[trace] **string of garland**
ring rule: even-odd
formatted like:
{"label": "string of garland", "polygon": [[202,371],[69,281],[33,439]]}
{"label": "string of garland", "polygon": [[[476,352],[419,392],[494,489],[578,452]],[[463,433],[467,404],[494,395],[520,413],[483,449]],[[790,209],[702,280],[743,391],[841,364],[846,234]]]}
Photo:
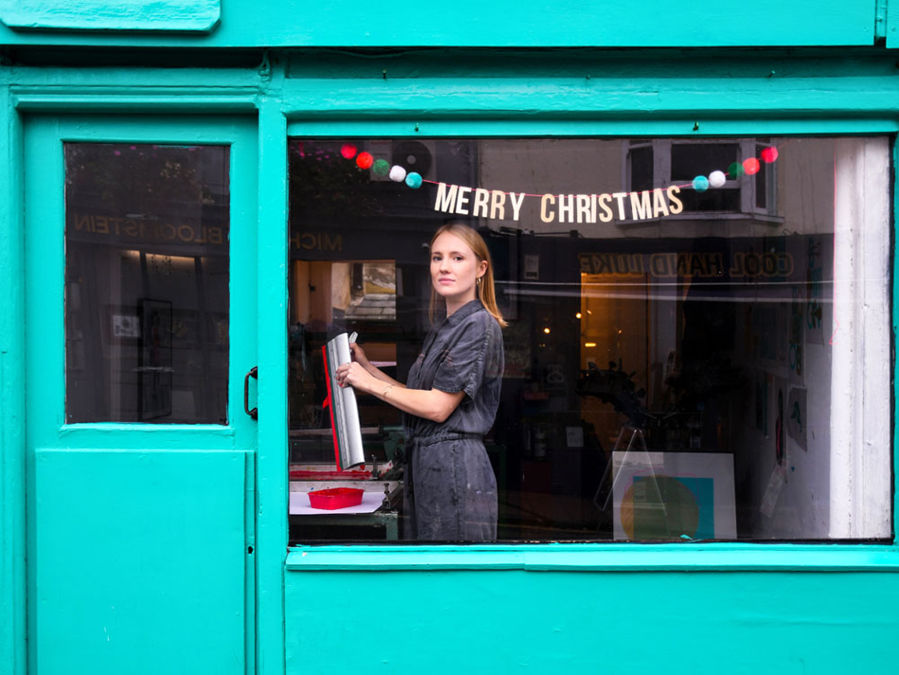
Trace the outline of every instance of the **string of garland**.
{"label": "string of garland", "polygon": [[[676,186],[682,188],[689,187],[698,192],[704,192],[711,188],[720,188],[724,186],[728,178],[735,180],[745,175],[749,176],[757,174],[761,168],[761,163],[771,164],[778,159],[778,149],[772,145],[762,149],[759,158],[751,157],[739,162],[735,161],[729,165],[726,171],[715,170],[706,175],[697,175],[689,185]],[[424,183],[438,184],[440,182],[425,179],[418,173],[413,171],[409,172],[399,164],[393,165],[381,158],[375,158],[369,151],[358,152],[358,148],[353,143],[345,143],[341,148],[341,154],[346,160],[354,159],[357,166],[363,170],[370,170],[375,176],[386,177],[395,182],[404,182],[409,188],[418,189]],[[542,195],[525,193],[528,196],[538,197]]]}
{"label": "string of garland", "polygon": [[355,159],[355,163],[360,169],[369,170],[375,175],[381,177],[386,177],[395,182],[404,182],[410,188],[417,189],[421,186],[424,180],[418,172],[409,172],[403,167],[399,165],[392,165],[382,158],[376,159],[371,153],[364,151],[359,153],[356,146],[350,143],[346,143],[341,148],[341,155],[346,159]]}

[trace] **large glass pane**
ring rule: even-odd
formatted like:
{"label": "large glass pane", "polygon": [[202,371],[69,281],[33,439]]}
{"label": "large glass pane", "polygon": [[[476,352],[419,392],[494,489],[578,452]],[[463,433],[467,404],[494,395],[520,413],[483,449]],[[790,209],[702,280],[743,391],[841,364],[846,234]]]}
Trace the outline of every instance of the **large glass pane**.
{"label": "large glass pane", "polygon": [[65,143],[66,182],[66,422],[225,423],[227,406],[229,309],[229,149],[224,146],[188,146],[100,143]]}
{"label": "large glass pane", "polygon": [[[880,539],[891,536],[890,466],[889,305],[889,143],[887,138],[789,138],[766,139],[450,139],[414,141],[293,139],[290,144],[290,402],[291,540],[399,538],[409,534],[409,463],[420,449],[398,409],[371,395],[357,397],[367,464],[350,472],[336,472],[321,345],[341,332],[355,332],[373,363],[404,383],[431,329],[428,242],[439,225],[461,221],[478,230],[493,259],[499,307],[506,320],[501,402],[491,431],[482,439],[499,489],[497,539],[512,541],[589,540],[643,541]],[[315,511],[306,494],[330,486],[356,487],[382,496],[368,513]],[[392,309],[375,316],[357,311],[368,297]],[[392,180],[413,170],[422,180]]]}

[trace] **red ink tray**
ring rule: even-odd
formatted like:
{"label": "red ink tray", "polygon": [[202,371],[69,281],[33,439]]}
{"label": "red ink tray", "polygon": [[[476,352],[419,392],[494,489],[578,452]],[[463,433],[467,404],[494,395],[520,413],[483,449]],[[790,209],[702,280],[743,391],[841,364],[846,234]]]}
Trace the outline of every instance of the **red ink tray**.
{"label": "red ink tray", "polygon": [[361,503],[364,490],[355,488],[338,487],[312,491],[308,493],[311,508],[333,510],[357,505]]}

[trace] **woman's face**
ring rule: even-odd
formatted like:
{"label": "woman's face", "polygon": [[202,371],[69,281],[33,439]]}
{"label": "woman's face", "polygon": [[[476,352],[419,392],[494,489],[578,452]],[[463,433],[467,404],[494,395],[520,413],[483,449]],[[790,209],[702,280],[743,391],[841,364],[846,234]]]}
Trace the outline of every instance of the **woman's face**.
{"label": "woman's face", "polygon": [[464,240],[449,232],[443,232],[434,241],[431,248],[431,258],[430,269],[433,286],[437,294],[446,300],[448,314],[475,298],[477,279],[486,272],[487,262],[479,259]]}

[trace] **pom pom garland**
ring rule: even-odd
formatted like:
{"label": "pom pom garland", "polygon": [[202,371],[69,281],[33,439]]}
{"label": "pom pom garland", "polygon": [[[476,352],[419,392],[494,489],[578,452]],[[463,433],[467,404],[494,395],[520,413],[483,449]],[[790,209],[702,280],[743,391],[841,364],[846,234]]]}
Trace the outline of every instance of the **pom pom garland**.
{"label": "pom pom garland", "polygon": [[[761,163],[771,164],[777,160],[779,155],[777,148],[773,146],[766,146],[759,152],[760,158],[750,157],[741,162],[737,161],[731,163],[726,171],[714,170],[708,176],[698,175],[687,185],[680,185],[681,189],[689,187],[698,192],[725,187],[728,179],[735,180],[745,175],[750,176],[757,174],[761,169]],[[388,177],[392,182],[403,183],[414,190],[420,188],[424,182],[436,182],[426,180],[417,172],[409,172],[401,165],[391,165],[386,159],[375,159],[370,152],[358,152],[358,148],[352,143],[344,143],[340,150],[341,156],[348,160],[353,159],[359,168],[365,170],[370,169],[375,176]]]}

